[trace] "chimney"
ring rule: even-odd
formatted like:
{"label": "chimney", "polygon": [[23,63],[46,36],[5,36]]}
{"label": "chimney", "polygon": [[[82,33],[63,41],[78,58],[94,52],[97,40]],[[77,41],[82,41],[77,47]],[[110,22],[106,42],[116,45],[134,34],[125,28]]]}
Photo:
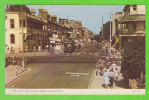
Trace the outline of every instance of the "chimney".
{"label": "chimney", "polygon": [[35,9],[31,9],[32,16],[33,14],[34,16],[36,12]]}
{"label": "chimney", "polygon": [[47,19],[50,19],[50,13],[47,14]]}
{"label": "chimney", "polygon": [[39,16],[43,17],[43,8],[41,6],[39,9]]}
{"label": "chimney", "polygon": [[55,15],[51,15],[51,20],[54,22],[58,21],[57,20],[57,16]]}
{"label": "chimney", "polygon": [[47,17],[48,13],[46,9],[43,9],[43,18],[47,19]]}

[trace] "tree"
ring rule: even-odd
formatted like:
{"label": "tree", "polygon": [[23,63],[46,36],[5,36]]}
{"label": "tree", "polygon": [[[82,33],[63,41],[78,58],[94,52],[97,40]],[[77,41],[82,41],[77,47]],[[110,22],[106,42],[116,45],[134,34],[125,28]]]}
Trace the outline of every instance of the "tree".
{"label": "tree", "polygon": [[96,42],[101,42],[101,38],[99,34],[95,34],[94,36],[94,40],[98,41]]}
{"label": "tree", "polygon": [[[110,35],[110,21],[109,21],[104,24],[103,25],[103,39],[109,41]],[[102,36],[102,31],[101,29],[99,36],[100,35],[101,38]],[[111,33],[112,31],[112,23],[111,25]]]}
{"label": "tree", "polygon": [[122,69],[121,67],[122,74],[125,80],[128,81],[128,79],[134,79],[139,78],[143,79],[142,74],[142,72],[144,76],[145,74],[145,37],[127,37],[127,40],[125,36],[125,41],[123,41],[122,54]]}

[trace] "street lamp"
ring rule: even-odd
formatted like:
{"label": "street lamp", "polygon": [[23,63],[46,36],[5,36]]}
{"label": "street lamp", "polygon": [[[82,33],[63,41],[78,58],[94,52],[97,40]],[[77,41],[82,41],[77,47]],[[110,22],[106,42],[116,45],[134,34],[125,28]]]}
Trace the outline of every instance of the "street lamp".
{"label": "street lamp", "polygon": [[22,4],[21,6],[21,17],[22,29],[22,66],[24,72],[24,40],[23,27],[23,13]]}
{"label": "street lamp", "polygon": [[103,47],[103,31],[104,27],[100,27],[102,31],[102,49]]}
{"label": "street lamp", "polygon": [[112,42],[111,37],[111,11],[110,14],[110,57],[111,55],[111,40]]}

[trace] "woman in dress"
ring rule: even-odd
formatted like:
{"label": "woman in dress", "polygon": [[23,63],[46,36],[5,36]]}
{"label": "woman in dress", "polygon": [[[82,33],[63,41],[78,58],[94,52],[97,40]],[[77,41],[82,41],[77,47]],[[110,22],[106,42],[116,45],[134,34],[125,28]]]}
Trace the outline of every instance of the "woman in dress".
{"label": "woman in dress", "polygon": [[108,88],[109,80],[109,74],[106,69],[105,72],[103,76],[105,87],[106,88]]}
{"label": "woman in dress", "polygon": [[117,62],[113,61],[111,66],[112,66],[113,71],[115,72],[116,68],[116,63]]}

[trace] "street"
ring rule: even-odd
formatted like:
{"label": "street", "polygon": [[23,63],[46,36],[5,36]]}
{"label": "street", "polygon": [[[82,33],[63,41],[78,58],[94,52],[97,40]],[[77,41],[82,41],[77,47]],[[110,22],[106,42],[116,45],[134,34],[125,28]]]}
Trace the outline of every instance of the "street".
{"label": "street", "polygon": [[90,81],[91,76],[96,68],[95,69],[96,62],[99,57],[98,55],[99,49],[90,45],[87,46],[81,49],[81,51],[77,51],[71,54],[58,55],[48,56],[36,57],[32,57],[32,62],[28,65],[31,70],[31,72],[26,75],[21,77],[15,81],[10,84],[7,85],[6,88],[65,88],[84,89],[89,87]]}

